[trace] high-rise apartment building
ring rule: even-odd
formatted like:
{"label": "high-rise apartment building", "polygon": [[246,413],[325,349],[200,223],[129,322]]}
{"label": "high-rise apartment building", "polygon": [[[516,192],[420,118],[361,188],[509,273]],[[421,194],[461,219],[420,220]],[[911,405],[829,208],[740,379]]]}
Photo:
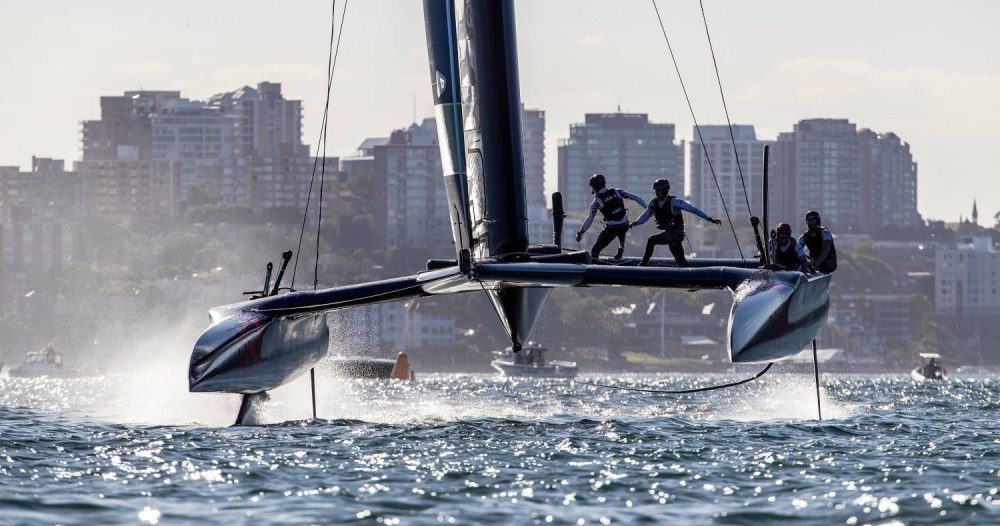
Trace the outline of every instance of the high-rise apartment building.
{"label": "high-rise apartment building", "polygon": [[541,110],[527,109],[522,106],[522,148],[524,160],[524,178],[528,219],[528,236],[531,243],[536,244],[552,243],[552,228],[551,217],[547,209],[551,207],[550,198],[545,194],[544,181],[544,163],[545,159],[544,146],[545,124],[545,112]]}
{"label": "high-rise apartment building", "polygon": [[313,175],[313,164],[308,147],[301,142],[301,101],[283,99],[280,83],[262,82],[255,88],[247,86],[200,101],[185,99],[177,91],[131,91],[120,97],[101,97],[101,120],[84,122],[82,126],[83,160],[75,166],[84,175],[89,203],[97,212],[139,217],[176,214],[188,206],[219,204],[250,206],[259,209],[303,207]]}
{"label": "high-rise apartment building", "polygon": [[[364,178],[371,177],[371,188],[360,189],[374,203],[385,203],[384,213],[376,213],[374,218],[379,237],[377,247],[419,247],[444,257],[452,255],[454,250],[439,150],[436,124],[434,118],[426,118],[422,122],[394,132],[387,138],[369,138],[363,142],[353,156],[340,158],[340,167],[345,179],[342,183],[343,188],[358,187]],[[544,111],[524,109],[522,115],[522,143],[524,154],[526,194],[530,224],[529,238],[535,243],[551,243],[551,220],[546,210],[544,192]]]}
{"label": "high-rise apartment building", "polygon": [[142,159],[150,159],[152,144],[152,118],[161,111],[167,103],[180,99],[180,91],[142,91],[125,91],[123,96],[104,96],[100,98],[101,120],[84,121],[81,125],[81,140],[82,160],[113,160],[121,158]]}
{"label": "high-rise apartment building", "polygon": [[545,195],[544,182],[544,163],[545,159],[544,146],[545,122],[545,111],[539,110],[522,108],[522,146],[524,161],[524,178],[527,208],[532,209],[544,209],[550,206]]}
{"label": "high-rise apartment building", "polygon": [[173,214],[179,202],[180,182],[180,164],[168,160],[154,161],[153,142],[153,120],[169,106],[181,100],[179,91],[144,91],[127,91],[121,96],[105,96],[100,99],[101,119],[82,122],[82,160],[74,162],[74,170],[80,173],[84,183],[84,199],[87,210],[101,214],[110,214],[137,217]]}
{"label": "high-rise apartment building", "polygon": [[810,119],[801,121],[793,126],[793,132],[780,133],[775,145],[769,184],[771,223],[785,222],[802,227],[805,211],[819,210],[824,223],[841,233],[862,228],[860,192],[862,192],[861,163],[857,130],[854,124],[845,119]]}
{"label": "high-rise apartment building", "polygon": [[179,168],[181,200],[188,206],[220,203],[225,204],[249,204],[249,167],[253,157],[237,152],[236,144],[239,116],[225,111],[220,107],[203,102],[178,99],[166,103],[161,111],[152,117],[152,160],[174,162]]}
{"label": "high-rise apartment building", "polygon": [[895,227],[912,227],[921,224],[922,220],[917,210],[917,165],[913,160],[909,145],[893,133],[877,133],[868,129],[861,129],[858,134],[860,145],[862,184],[863,191],[859,195],[862,207],[864,226],[874,231]]}
{"label": "high-rise apartment building", "polygon": [[103,215],[114,215],[132,218],[149,217],[166,217],[175,214],[180,201],[180,163],[169,161],[154,161],[147,159],[122,158],[78,161],[74,163],[74,170],[82,175],[84,183],[84,198],[87,211]]}
{"label": "high-rise apartment building", "polygon": [[[757,139],[753,125],[733,125],[731,132],[728,125],[708,125],[693,129],[693,140],[689,144],[690,174],[690,194],[693,203],[712,217],[725,218],[727,209],[735,224],[747,224],[751,215],[762,216],[762,197],[763,147],[771,142]],[[746,208],[748,199],[751,209]]]}
{"label": "high-rise apartment building", "polygon": [[5,270],[5,280],[19,281],[24,279],[28,270],[43,272],[60,270],[72,253],[72,238],[74,223],[83,216],[84,203],[82,179],[80,173],[64,170],[65,164],[62,160],[33,157],[31,172],[22,172],[16,167],[0,167],[0,264]]}
{"label": "high-rise apartment building", "polygon": [[372,206],[380,247],[420,248],[445,255],[453,254],[451,230],[436,131],[432,120],[428,119],[421,125],[413,124],[408,128],[394,131],[386,144],[373,146],[374,200]]}
{"label": "high-rise apartment building", "polygon": [[972,243],[955,245],[950,247],[939,246],[936,253],[935,276],[935,305],[937,314],[947,316],[959,316],[982,315],[995,317],[1000,307],[1000,251],[994,250],[992,238],[984,236],[973,238]]}
{"label": "high-rise apartment building", "polygon": [[670,180],[672,194],[681,195],[685,194],[683,144],[675,140],[675,128],[673,124],[650,123],[647,114],[620,113],[586,114],[584,123],[571,125],[569,138],[560,142],[558,149],[558,188],[563,195],[564,207],[569,214],[585,214],[593,198],[588,185],[589,177],[595,173],[604,173],[610,186],[623,188],[641,195],[652,195],[651,183],[660,177]]}
{"label": "high-rise apartment building", "polygon": [[209,99],[208,104],[213,107],[217,107],[225,114],[235,116],[238,122],[235,136],[236,153],[258,157],[271,157],[281,155],[290,155],[309,156],[308,147],[302,143],[301,108],[301,101],[285,99],[281,94],[281,83],[261,82],[254,88],[246,86],[234,91],[215,95]]}
{"label": "high-rise apartment building", "polygon": [[801,225],[803,214],[809,210],[819,210],[824,222],[839,232],[877,233],[889,227],[913,227],[922,222],[916,207],[917,170],[909,146],[893,133],[877,133],[867,129],[858,130],[854,124],[845,119],[808,119],[796,124],[792,132],[779,134],[772,155],[770,197],[772,222],[783,221]]}

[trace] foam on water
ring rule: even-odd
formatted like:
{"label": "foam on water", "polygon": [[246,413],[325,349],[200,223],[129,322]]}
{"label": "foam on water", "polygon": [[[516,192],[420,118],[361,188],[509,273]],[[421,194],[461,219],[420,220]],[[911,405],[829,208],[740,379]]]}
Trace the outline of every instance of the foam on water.
{"label": "foam on water", "polygon": [[794,421],[803,421],[823,419],[828,420],[846,419],[857,414],[863,408],[856,404],[845,403],[830,396],[821,381],[819,392],[819,407],[817,403],[817,392],[814,377],[798,374],[774,374],[733,393],[729,398],[729,403],[712,414],[711,418],[741,421],[764,421],[771,420]]}

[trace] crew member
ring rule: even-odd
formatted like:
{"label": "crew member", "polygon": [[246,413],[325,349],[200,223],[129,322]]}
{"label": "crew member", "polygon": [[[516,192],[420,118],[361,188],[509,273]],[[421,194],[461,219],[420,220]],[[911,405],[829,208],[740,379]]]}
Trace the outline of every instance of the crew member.
{"label": "crew member", "polygon": [[584,222],[576,235],[576,241],[580,242],[584,233],[589,229],[597,212],[601,211],[605,226],[599,235],[591,250],[591,256],[593,260],[597,260],[602,250],[610,244],[613,239],[617,238],[619,242],[619,247],[614,259],[618,262],[622,258],[624,251],[625,238],[629,229],[629,219],[624,200],[631,199],[644,208],[648,205],[643,199],[623,189],[607,188],[605,176],[601,174],[594,174],[588,182],[595,199],[591,204],[589,216]]}
{"label": "crew member", "polygon": [[[805,221],[808,228],[806,232],[801,235],[798,241],[798,245],[801,252],[800,260],[805,268],[813,271],[828,274],[836,270],[837,266],[837,256],[832,234],[827,228],[822,226],[819,212],[812,210],[805,214]],[[808,257],[804,254],[808,251]]]}
{"label": "crew member", "polygon": [[668,179],[657,179],[653,184],[655,196],[650,202],[643,214],[629,226],[634,227],[645,223],[652,215],[655,219],[657,228],[663,231],[648,238],[645,251],[639,266],[646,266],[653,253],[655,246],[666,244],[679,267],[689,267],[681,244],[685,236],[682,211],[686,211],[714,224],[721,225],[721,220],[713,218],[696,207],[669,193],[670,185]]}
{"label": "crew member", "polygon": [[786,223],[780,223],[777,227],[775,240],[772,247],[772,263],[780,270],[800,270],[802,266],[800,258],[805,256],[804,250],[791,236],[791,226]]}

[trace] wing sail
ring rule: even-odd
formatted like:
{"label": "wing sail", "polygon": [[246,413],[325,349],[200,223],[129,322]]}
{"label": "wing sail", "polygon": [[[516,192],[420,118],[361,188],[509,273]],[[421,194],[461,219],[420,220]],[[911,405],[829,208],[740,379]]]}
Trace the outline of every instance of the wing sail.
{"label": "wing sail", "polygon": [[527,209],[525,196],[520,94],[517,61],[513,0],[465,1],[456,14],[456,0],[424,0],[425,24],[441,155],[457,252],[470,247],[472,256],[478,259],[526,251],[528,247]]}
{"label": "wing sail", "polygon": [[456,255],[458,257],[463,249],[472,249],[472,233],[469,212],[469,193],[465,162],[465,151],[463,133],[463,119],[459,73],[454,6],[452,0],[424,0],[425,23],[432,90],[440,149],[440,153]]}

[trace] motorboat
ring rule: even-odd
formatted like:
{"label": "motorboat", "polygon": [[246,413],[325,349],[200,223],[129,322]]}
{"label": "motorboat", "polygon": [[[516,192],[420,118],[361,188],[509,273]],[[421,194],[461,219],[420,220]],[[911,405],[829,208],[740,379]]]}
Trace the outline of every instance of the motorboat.
{"label": "motorboat", "polygon": [[518,352],[514,353],[511,347],[502,352],[495,352],[498,357],[491,362],[491,366],[503,375],[510,377],[568,378],[575,378],[578,370],[576,362],[558,361],[545,360],[546,348],[534,342],[529,342]]}
{"label": "motorboat", "polygon": [[39,377],[43,376],[54,377],[75,377],[80,375],[79,371],[65,367],[63,361],[63,357],[54,347],[51,342],[38,351],[28,352],[25,361],[19,366],[11,367],[8,371],[9,377]]}
{"label": "motorboat", "polygon": [[939,381],[948,379],[948,375],[947,371],[940,363],[941,356],[937,353],[920,353],[919,356],[923,360],[923,364],[911,371],[911,377],[915,380],[919,381],[928,380],[932,380]]}

